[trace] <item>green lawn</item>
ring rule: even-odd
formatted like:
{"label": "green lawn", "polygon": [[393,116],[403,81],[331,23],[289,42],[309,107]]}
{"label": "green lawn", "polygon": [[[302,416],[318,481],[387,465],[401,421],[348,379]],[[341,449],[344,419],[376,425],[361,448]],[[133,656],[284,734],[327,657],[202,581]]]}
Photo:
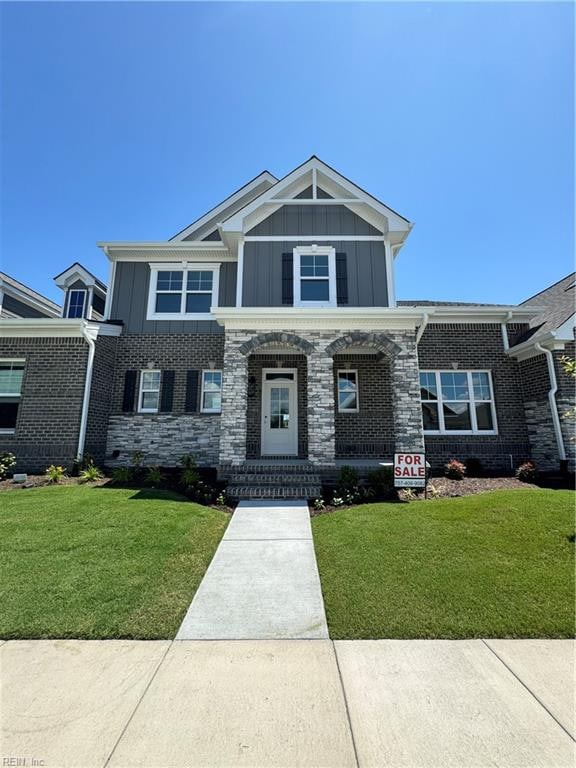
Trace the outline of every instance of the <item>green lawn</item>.
{"label": "green lawn", "polygon": [[454,499],[419,501],[406,504],[369,504],[314,517],[312,526],[330,633],[332,638],[451,638],[490,637],[568,637],[574,635],[574,515],[574,493],[570,491],[538,490],[516,490],[495,492]]}
{"label": "green lawn", "polygon": [[118,489],[103,487],[67,486],[0,492],[0,549],[2,568],[0,583],[0,638],[170,638],[174,636],[227,525],[228,517],[224,512],[190,503],[177,494],[166,491]]}

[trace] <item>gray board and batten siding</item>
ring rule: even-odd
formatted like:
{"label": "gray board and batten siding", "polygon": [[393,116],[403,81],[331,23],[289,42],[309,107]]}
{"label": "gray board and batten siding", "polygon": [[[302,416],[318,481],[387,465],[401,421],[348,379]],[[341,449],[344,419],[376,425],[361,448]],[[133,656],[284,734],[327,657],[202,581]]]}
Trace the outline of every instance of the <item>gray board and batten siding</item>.
{"label": "gray board and batten siding", "polygon": [[[223,333],[224,329],[212,320],[146,320],[149,285],[151,271],[148,262],[117,262],[114,291],[110,318],[124,322],[124,333]],[[237,266],[235,262],[223,262],[220,267],[219,292],[219,306],[235,306]]]}

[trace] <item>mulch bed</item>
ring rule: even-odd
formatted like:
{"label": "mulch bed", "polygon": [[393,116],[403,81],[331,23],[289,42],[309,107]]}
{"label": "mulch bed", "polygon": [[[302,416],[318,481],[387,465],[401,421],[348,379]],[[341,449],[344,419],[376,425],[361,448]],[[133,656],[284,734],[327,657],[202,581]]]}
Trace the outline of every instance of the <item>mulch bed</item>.
{"label": "mulch bed", "polygon": [[[21,489],[41,487],[46,486],[51,484],[45,475],[34,475],[28,474],[26,483],[14,483],[12,479],[7,479],[0,481],[0,491],[9,491]],[[61,479],[59,483],[55,484],[63,486],[70,485],[80,485],[79,477],[66,477]],[[103,485],[109,482],[109,478],[103,478],[99,480],[84,484],[94,486]]]}

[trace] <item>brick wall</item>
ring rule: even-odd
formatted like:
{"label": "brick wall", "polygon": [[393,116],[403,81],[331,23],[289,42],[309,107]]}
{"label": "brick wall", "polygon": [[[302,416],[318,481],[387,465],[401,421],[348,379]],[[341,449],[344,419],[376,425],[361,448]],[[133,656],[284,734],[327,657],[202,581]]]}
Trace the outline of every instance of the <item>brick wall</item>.
{"label": "brick wall", "polygon": [[[381,355],[349,355],[342,354],[334,356],[334,394],[336,405],[335,421],[336,437],[336,458],[382,457],[390,458],[394,451],[394,427],[393,398],[389,359]],[[347,413],[338,411],[337,373],[338,369],[349,369],[358,371],[359,411]]]}
{"label": "brick wall", "polygon": [[[185,413],[186,371],[208,369],[212,361],[217,369],[223,368],[223,354],[224,336],[214,334],[129,334],[118,338],[110,420],[107,438],[106,463],[111,466],[129,463],[132,453],[137,450],[144,452],[144,464],[174,465],[183,453],[191,453],[200,465],[217,465],[220,428],[220,414]],[[122,413],[122,406],[125,374],[127,370],[145,370],[150,362],[159,370],[171,370],[175,371],[173,406],[172,414],[154,414]],[[120,453],[115,459],[111,458],[114,452]]]}
{"label": "brick wall", "polygon": [[11,451],[16,455],[17,461],[16,471],[41,472],[50,464],[55,463],[70,467],[74,461],[76,455],[88,351],[87,343],[81,338],[5,338],[0,340],[0,357],[25,358],[25,369],[15,435],[0,435],[0,451]]}
{"label": "brick wall", "polygon": [[[465,459],[471,457],[478,457],[485,467],[492,470],[509,472],[522,461],[531,456],[524,407],[524,400],[521,382],[521,369],[518,363],[504,353],[500,324],[473,325],[455,324],[430,324],[422,336],[418,350],[420,370],[452,369],[455,362],[460,370],[482,369],[491,371],[493,384],[499,435],[491,436],[472,435],[468,436],[425,436],[427,458],[435,469],[451,458]],[[512,336],[517,329],[513,326],[508,330]]]}
{"label": "brick wall", "polygon": [[116,356],[118,337],[106,336],[99,336],[96,341],[92,378],[85,447],[85,455],[91,455],[97,464],[102,464],[105,458],[108,423],[111,412],[115,373]]}

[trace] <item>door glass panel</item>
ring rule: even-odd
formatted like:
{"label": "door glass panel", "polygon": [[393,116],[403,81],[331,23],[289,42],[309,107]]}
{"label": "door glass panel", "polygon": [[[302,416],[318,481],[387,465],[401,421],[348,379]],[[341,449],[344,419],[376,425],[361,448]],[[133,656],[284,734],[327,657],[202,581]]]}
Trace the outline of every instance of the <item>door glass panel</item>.
{"label": "door glass panel", "polygon": [[290,417],[289,410],[289,387],[277,387],[275,386],[270,388],[270,429],[288,429]]}

